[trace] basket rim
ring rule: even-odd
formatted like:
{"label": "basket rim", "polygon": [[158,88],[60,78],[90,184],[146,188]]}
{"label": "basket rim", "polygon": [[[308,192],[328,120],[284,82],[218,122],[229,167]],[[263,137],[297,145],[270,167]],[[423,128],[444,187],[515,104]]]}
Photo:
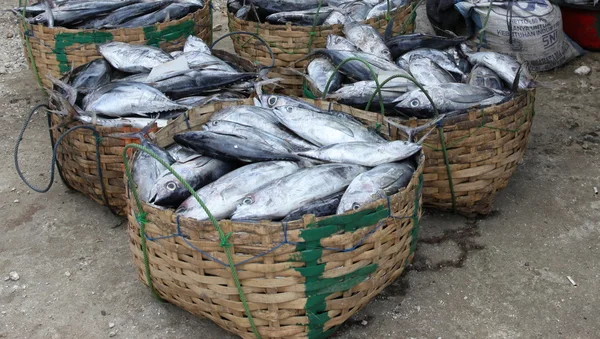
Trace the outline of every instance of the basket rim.
{"label": "basket rim", "polygon": [[131,27],[125,27],[93,29],[81,29],[61,27],[62,26],[54,27],[50,27],[40,24],[30,23],[19,13],[17,17],[31,29],[40,30],[46,30],[55,34],[62,33],[84,33],[107,32],[109,33],[121,31],[127,31],[143,29],[150,27],[169,26],[180,24],[180,23],[192,20],[199,12],[209,10],[211,6],[207,3],[201,8],[189,13],[185,16],[179,19],[170,21],[166,23],[159,22],[152,25]]}

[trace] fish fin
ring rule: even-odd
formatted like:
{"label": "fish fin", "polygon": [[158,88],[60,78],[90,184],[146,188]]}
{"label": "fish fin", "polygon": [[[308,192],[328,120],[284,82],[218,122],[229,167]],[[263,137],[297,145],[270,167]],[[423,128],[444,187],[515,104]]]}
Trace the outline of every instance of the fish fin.
{"label": "fish fin", "polygon": [[157,120],[158,119],[153,119],[149,124],[142,129],[136,132],[128,133],[118,133],[110,134],[109,137],[112,137],[122,139],[138,139],[141,141],[147,140],[145,136],[149,133],[151,129],[155,124]]}
{"label": "fish fin", "polygon": [[324,161],[314,158],[309,157],[304,155],[298,155],[298,163],[301,167],[308,168],[314,167],[321,164],[325,163]]}
{"label": "fish fin", "polygon": [[58,79],[49,74],[45,75],[52,83],[66,92],[66,98],[71,105],[74,105],[77,98],[78,92],[77,94],[77,89]]}
{"label": "fish fin", "polygon": [[393,28],[395,20],[390,19],[388,23],[385,30],[384,35],[384,41],[388,41],[392,39],[393,37]]}
{"label": "fish fin", "polygon": [[511,86],[511,90],[514,92],[516,92],[519,88],[520,77],[523,66],[524,65],[520,64],[515,76],[515,78]]}
{"label": "fish fin", "polygon": [[262,95],[263,91],[262,90],[262,86],[269,85],[273,85],[277,87],[284,88],[284,86],[277,84],[284,79],[280,78],[278,78],[268,79],[268,78],[261,81],[254,83],[254,88],[256,92],[258,95]]}
{"label": "fish fin", "polygon": [[51,128],[51,130],[55,130],[66,126],[72,122],[77,120],[80,115],[81,111],[76,108],[76,106],[71,105],[64,97],[57,92],[53,90],[49,90],[50,101],[55,100],[57,103],[56,107],[62,107],[64,110],[56,111],[52,111],[52,112],[66,117],[61,123]]}
{"label": "fish fin", "polygon": [[[385,118],[386,122],[400,130],[407,135],[408,142],[413,142],[415,135],[435,125],[447,116],[443,114],[421,126],[415,127],[413,128],[399,124],[399,123],[395,122],[388,118]],[[428,131],[425,136],[420,139],[418,143],[422,143],[433,131],[435,127]]]}

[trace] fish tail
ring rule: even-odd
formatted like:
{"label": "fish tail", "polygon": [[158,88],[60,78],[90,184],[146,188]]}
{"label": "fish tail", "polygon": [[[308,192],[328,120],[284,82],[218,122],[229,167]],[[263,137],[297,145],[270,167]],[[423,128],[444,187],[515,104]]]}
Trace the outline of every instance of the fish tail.
{"label": "fish tail", "polygon": [[74,105],[77,98],[78,93],[76,89],[63,81],[56,78],[49,74],[45,75],[53,84],[61,89],[66,92],[66,98],[72,106],[73,105]]}
{"label": "fish tail", "polygon": [[140,130],[136,132],[128,133],[117,133],[111,134],[108,136],[121,139],[137,139],[141,141],[147,140],[145,136],[149,133],[151,129],[155,124],[157,120],[158,119],[153,119],[150,123]]}

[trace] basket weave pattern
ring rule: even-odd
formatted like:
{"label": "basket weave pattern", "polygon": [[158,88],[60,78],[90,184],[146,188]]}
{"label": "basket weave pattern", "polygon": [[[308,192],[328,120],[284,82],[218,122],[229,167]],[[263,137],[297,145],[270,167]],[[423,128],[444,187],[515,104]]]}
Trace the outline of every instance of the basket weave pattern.
{"label": "basket weave pattern", "polygon": [[[234,14],[228,12],[229,28],[230,32],[248,32],[255,33],[268,42],[273,51],[275,58],[275,68],[270,73],[270,78],[283,78],[279,84],[284,87],[277,90],[282,93],[295,96],[302,97],[303,78],[285,68],[290,67],[302,72],[309,61],[305,60],[294,63],[315,49],[325,48],[327,36],[331,34],[343,35],[343,25],[311,26],[276,25],[243,20],[236,18]],[[249,36],[238,35],[232,37],[235,50],[240,56],[268,66],[272,61],[269,52],[265,46]],[[411,33],[414,29],[415,9],[413,3],[390,12],[390,17],[394,22],[393,32],[397,34]],[[374,18],[364,22],[383,33],[387,27],[388,21],[384,18]]]}
{"label": "basket weave pattern", "polygon": [[[445,210],[453,210],[452,193],[453,188],[457,213],[468,215],[484,215],[489,214],[498,191],[506,187],[525,151],[532,124],[534,113],[535,91],[533,90],[517,95],[512,101],[483,109],[474,109],[464,114],[443,119],[443,132],[452,180],[452,185],[450,185],[439,131],[432,133],[425,142],[423,148],[426,158],[425,162],[423,198],[424,206]],[[424,124],[425,120],[407,120],[406,125],[412,127]],[[393,138],[406,139],[395,128],[391,128]]]}
{"label": "basket weave pattern", "polygon": [[[253,223],[224,220],[218,224],[226,234],[241,285],[256,327],[262,338],[324,338],[360,309],[402,273],[407,263],[412,259],[421,211],[420,200],[423,159],[406,189],[390,197],[389,202],[383,198],[359,211],[339,216],[317,218],[307,215],[301,220],[286,223],[265,221]],[[183,218],[178,221],[174,211],[159,209],[143,203],[150,279],[160,297],[194,314],[209,318],[223,328],[245,338],[254,338],[249,319],[246,315],[230,270],[224,248],[212,223]],[[157,133],[158,144],[162,146],[172,143],[173,135],[180,132],[197,129],[210,118],[210,114],[232,103],[218,103],[211,107],[200,107],[192,111],[187,122],[180,118]],[[145,266],[139,226],[140,216],[134,199],[129,199],[129,228],[130,246],[140,279],[146,284]],[[351,113],[355,109],[335,104],[336,108]],[[329,103],[318,103],[327,108]]]}
{"label": "basket weave pattern", "polygon": [[[116,128],[99,126],[93,126],[99,137],[98,141],[90,129],[78,129],[66,135],[57,149],[57,162],[63,179],[68,186],[88,196],[101,205],[107,205],[111,210],[120,215],[126,215],[125,186],[123,180],[124,171],[123,156],[123,149],[127,144],[139,142],[132,139],[119,139],[108,136],[114,133],[132,133],[140,130],[129,127]],[[69,122],[57,114],[51,114],[51,120],[53,140],[57,140],[71,128],[82,125],[82,122]],[[97,142],[99,142],[99,162],[96,151]],[[98,162],[100,166],[102,182],[98,172]]]}
{"label": "basket weave pattern", "polygon": [[212,40],[211,15],[210,5],[203,8],[180,19],[145,27],[108,29],[104,30],[53,28],[42,25],[32,25],[21,21],[21,36],[25,43],[25,55],[30,59],[26,41],[28,40],[31,47],[31,53],[36,65],[31,69],[37,72],[45,88],[52,89],[52,82],[45,77],[47,73],[56,78],[74,68],[101,57],[97,49],[97,44],[114,41],[136,44],[154,45],[168,52],[181,49],[188,35],[195,35],[208,42]]}

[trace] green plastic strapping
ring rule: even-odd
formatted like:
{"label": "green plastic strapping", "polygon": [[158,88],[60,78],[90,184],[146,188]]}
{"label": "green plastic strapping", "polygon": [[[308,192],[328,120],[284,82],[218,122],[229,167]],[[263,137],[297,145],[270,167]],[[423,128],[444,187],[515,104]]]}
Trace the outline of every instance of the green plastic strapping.
{"label": "green plastic strapping", "polygon": [[418,234],[420,230],[420,218],[419,214],[420,206],[420,200],[421,194],[424,184],[423,174],[421,173],[419,176],[419,183],[417,189],[415,190],[414,207],[412,219],[413,223],[413,227],[411,231],[411,235],[410,254],[414,253],[416,250],[418,238]]}
{"label": "green plastic strapping", "polygon": [[[249,322],[256,338],[260,339],[261,337],[255,324],[244,293],[241,286],[231,251],[228,239],[231,234],[225,234],[216,220],[193,188],[167,163],[162,160],[151,150],[141,145],[135,144],[128,144],[123,151],[123,158],[127,180],[127,184],[133,195],[136,203],[136,207],[139,215],[144,213],[142,205],[135,186],[130,168],[127,153],[129,149],[133,148],[148,154],[167,169],[172,174],[176,177],[195,199],[204,210],[217,231],[219,235],[220,245],[225,250],[232,276]],[[145,223],[142,221],[139,225],[146,279],[154,297],[161,300],[156,291],[151,280],[150,269],[146,240]]]}
{"label": "green plastic strapping", "polygon": [[66,48],[75,44],[79,44],[83,45],[88,44],[102,44],[113,40],[113,35],[109,32],[94,31],[94,32],[63,33],[55,34],[55,46],[52,52],[56,54],[56,59],[59,63],[59,72],[64,73],[70,71],[71,67],[69,63],[68,57],[65,51]]}
{"label": "green plastic strapping", "polygon": [[46,93],[41,80],[33,54],[29,37],[28,33],[28,26],[25,20],[26,14],[27,1],[23,2],[19,0],[19,7],[23,7],[22,16],[20,19],[23,31],[24,44],[25,44],[32,69],[34,73],[39,86],[44,90],[44,93]]}

